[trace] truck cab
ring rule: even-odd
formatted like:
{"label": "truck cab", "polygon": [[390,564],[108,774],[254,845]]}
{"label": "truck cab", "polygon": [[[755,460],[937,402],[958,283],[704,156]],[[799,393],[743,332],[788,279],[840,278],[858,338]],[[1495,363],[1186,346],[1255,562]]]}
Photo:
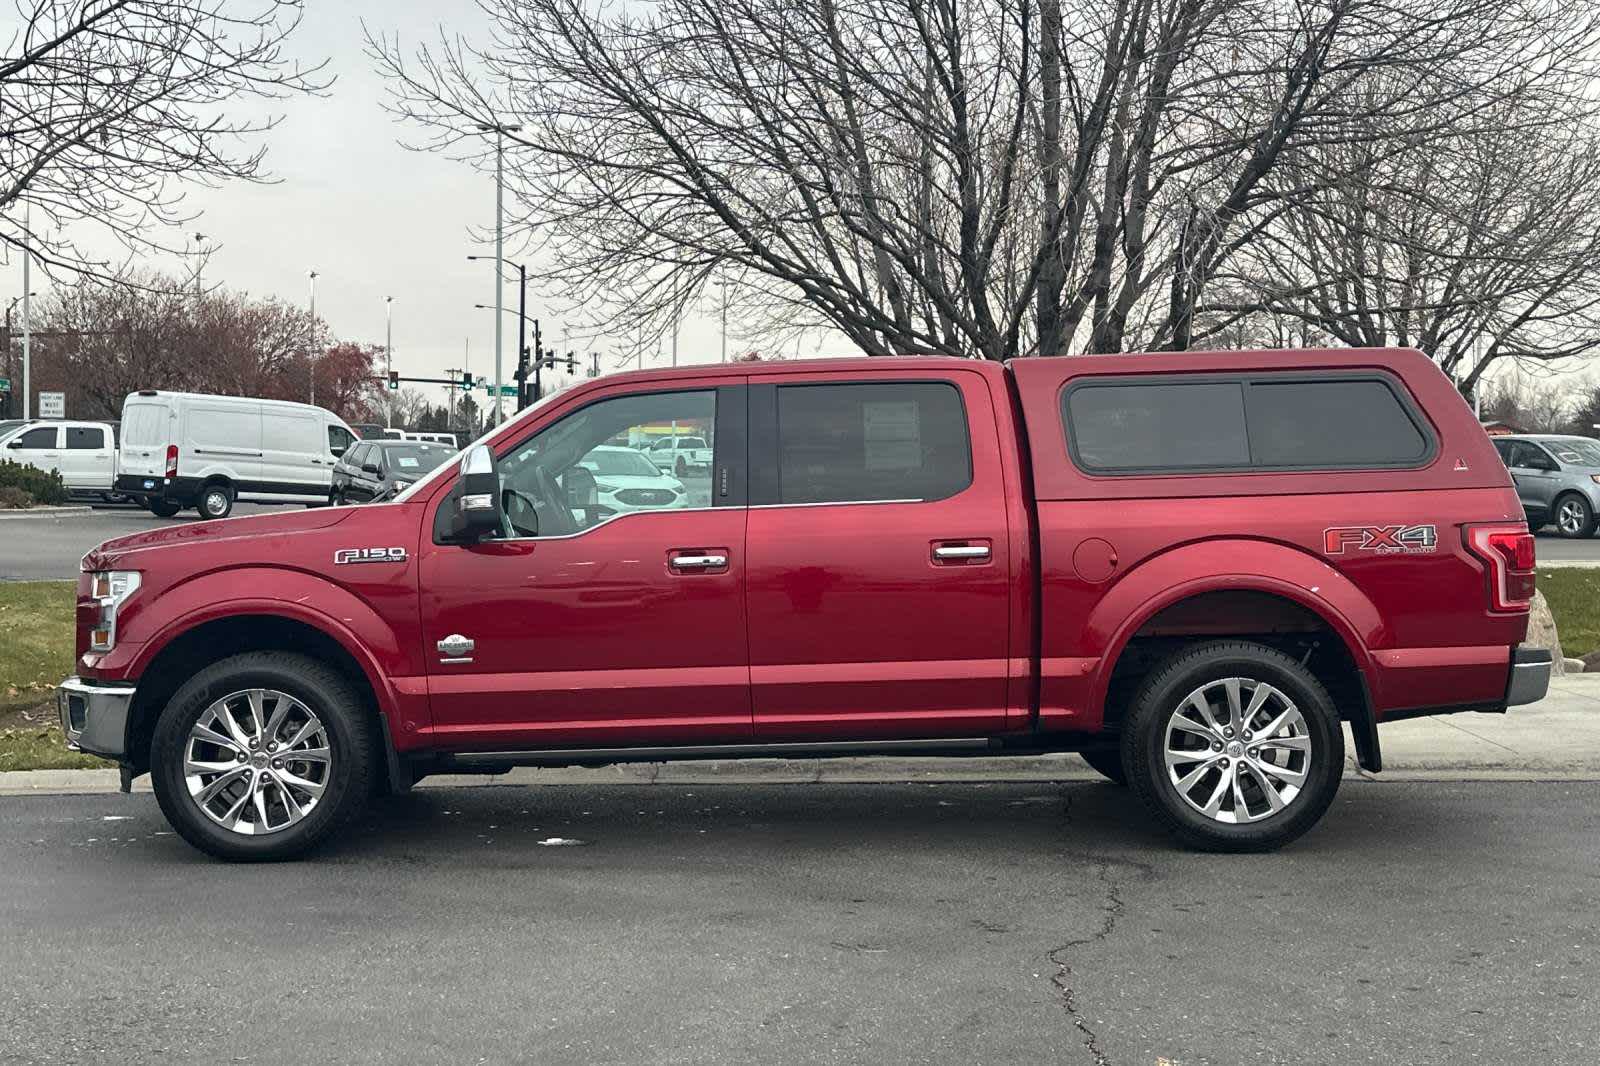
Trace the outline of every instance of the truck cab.
{"label": "truck cab", "polygon": [[[985,755],[1075,751],[1134,794],[1186,844],[1223,851],[1274,848],[1309,830],[1331,803],[1345,762],[1343,722],[1349,722],[1361,766],[1380,770],[1379,724],[1421,714],[1502,710],[1543,696],[1550,654],[1524,647],[1534,550],[1506,470],[1449,381],[1416,351],[1358,350],[1089,357],[995,363],[937,358],[887,358],[690,368],[612,375],[545,398],[385,504],[184,526],[112,540],[86,555],[79,589],[79,673],[61,686],[62,722],[75,746],[120,760],[128,777],[150,771],[164,812],[187,840],[226,859],[296,855],[333,833],[372,791],[403,789],[430,772],[499,772],[509,766],[886,752]],[[689,433],[706,443],[705,471],[655,505],[603,506],[596,474],[607,451]]]}

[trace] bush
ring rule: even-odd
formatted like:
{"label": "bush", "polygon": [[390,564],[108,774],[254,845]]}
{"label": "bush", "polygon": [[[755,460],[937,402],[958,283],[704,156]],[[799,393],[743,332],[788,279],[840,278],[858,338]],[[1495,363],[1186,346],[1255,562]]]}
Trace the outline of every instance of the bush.
{"label": "bush", "polygon": [[[0,491],[5,493],[0,499],[0,506],[16,508],[37,504],[45,505],[68,503],[68,492],[59,472],[45,471],[34,467],[0,459]],[[20,494],[27,499],[17,503]],[[8,488],[16,492],[5,492]]]}
{"label": "bush", "polygon": [[34,503],[32,496],[20,489],[12,486],[0,486],[0,510],[9,509],[20,509],[32,507]]}

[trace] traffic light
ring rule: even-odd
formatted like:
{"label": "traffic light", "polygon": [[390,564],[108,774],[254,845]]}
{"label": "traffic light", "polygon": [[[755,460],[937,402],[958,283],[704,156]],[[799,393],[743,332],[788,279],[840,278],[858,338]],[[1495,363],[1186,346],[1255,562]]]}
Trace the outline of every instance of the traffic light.
{"label": "traffic light", "polygon": [[473,385],[473,379],[471,374],[467,372],[462,372],[460,380],[460,388],[464,391],[470,390]]}
{"label": "traffic light", "polygon": [[398,391],[400,384],[399,372],[390,370],[388,373],[388,387],[390,391]]}

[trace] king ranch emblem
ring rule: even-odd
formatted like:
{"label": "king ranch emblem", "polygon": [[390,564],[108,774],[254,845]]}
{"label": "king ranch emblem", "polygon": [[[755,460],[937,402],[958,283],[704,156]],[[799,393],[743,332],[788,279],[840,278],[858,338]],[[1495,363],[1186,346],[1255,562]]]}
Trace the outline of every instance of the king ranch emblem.
{"label": "king ranch emblem", "polygon": [[1330,527],[1324,531],[1324,550],[1327,555],[1343,555],[1355,553],[1394,554],[1422,554],[1434,552],[1437,545],[1437,531],[1433,524],[1419,525],[1360,526]]}

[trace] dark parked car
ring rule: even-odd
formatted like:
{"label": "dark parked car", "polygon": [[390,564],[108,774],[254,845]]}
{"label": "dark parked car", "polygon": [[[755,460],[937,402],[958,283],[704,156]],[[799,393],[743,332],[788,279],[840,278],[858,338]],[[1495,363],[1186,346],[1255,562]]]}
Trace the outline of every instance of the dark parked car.
{"label": "dark parked car", "polygon": [[452,448],[431,442],[384,440],[360,441],[348,450],[334,466],[330,494],[330,502],[340,505],[380,501],[393,496],[448,460],[456,452]]}

